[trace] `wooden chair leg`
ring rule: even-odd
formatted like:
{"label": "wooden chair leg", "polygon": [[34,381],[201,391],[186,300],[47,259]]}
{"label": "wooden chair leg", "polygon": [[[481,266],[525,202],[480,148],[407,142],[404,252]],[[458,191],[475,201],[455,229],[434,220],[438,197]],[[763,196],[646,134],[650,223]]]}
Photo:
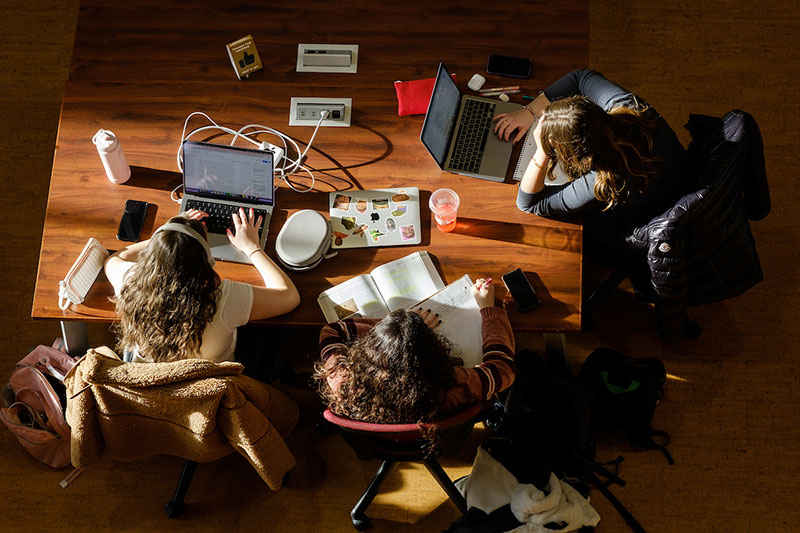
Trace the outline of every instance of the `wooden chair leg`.
{"label": "wooden chair leg", "polygon": [[467,515],[468,510],[465,498],[463,496],[435,458],[428,458],[423,460],[424,465],[446,493],[451,500],[458,508],[462,515]]}
{"label": "wooden chair leg", "polygon": [[171,518],[179,516],[183,509],[183,502],[190,483],[194,474],[198,462],[196,462],[186,459],[183,466],[172,500],[165,503],[165,513]]}
{"label": "wooden chair leg", "polygon": [[350,514],[353,525],[358,531],[366,531],[371,528],[371,523],[369,519],[365,514],[366,509],[377,494],[386,478],[394,469],[397,463],[394,461],[384,460],[378,469],[373,479],[357,503],[353,508]]}

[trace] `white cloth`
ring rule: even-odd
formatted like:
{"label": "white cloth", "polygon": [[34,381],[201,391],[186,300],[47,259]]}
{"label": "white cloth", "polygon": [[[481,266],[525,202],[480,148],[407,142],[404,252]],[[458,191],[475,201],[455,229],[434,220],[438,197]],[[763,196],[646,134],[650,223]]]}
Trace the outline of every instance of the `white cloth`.
{"label": "white cloth", "polygon": [[[223,280],[217,292],[217,309],[213,319],[207,325],[203,332],[200,353],[201,358],[212,362],[233,361],[237,335],[236,328],[247,323],[249,319],[253,303],[253,287],[246,283],[228,280]],[[121,285],[117,286],[124,278],[124,271],[118,276],[114,276],[115,280],[110,278],[115,291],[115,295],[119,295]],[[152,362],[140,356],[134,348],[132,362]]]}
{"label": "white cloth", "polygon": [[523,525],[513,531],[520,533],[552,533],[553,529],[545,528],[544,524],[552,522],[568,524],[560,532],[573,531],[584,526],[596,526],[599,522],[600,516],[587,500],[568,484],[560,480],[552,472],[546,488],[547,495],[530,484],[520,484],[512,474],[483,448],[479,448],[473,466],[471,475],[456,484],[466,499],[468,508],[474,507],[488,514],[505,505],[510,503],[512,513]]}

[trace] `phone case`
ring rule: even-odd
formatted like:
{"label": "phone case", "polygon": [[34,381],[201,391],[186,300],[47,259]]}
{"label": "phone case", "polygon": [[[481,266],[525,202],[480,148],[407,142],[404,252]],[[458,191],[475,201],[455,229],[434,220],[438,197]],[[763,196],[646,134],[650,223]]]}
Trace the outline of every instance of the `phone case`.
{"label": "phone case", "polygon": [[90,238],[77,259],[68,272],[64,280],[59,282],[59,307],[64,311],[70,303],[79,304],[83,302],[87,293],[101,270],[109,253],[96,239]]}
{"label": "phone case", "polygon": [[[125,211],[123,215],[117,235],[118,240],[129,242],[137,242],[140,238],[150,205],[146,202],[134,200],[128,200],[125,207]],[[121,237],[122,233],[123,225],[128,215],[135,212],[133,210],[129,211],[129,205],[135,206],[143,210],[142,216],[142,220],[138,227],[138,234],[130,236],[132,238],[125,238]]]}

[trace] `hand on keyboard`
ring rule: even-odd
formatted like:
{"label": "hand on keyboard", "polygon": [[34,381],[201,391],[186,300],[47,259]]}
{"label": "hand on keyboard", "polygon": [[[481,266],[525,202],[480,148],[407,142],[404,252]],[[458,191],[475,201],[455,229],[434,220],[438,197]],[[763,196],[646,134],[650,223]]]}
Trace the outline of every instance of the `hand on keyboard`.
{"label": "hand on keyboard", "polygon": [[234,231],[227,229],[227,235],[231,243],[248,256],[252,253],[260,248],[259,241],[259,229],[263,221],[263,217],[259,215],[257,219],[252,208],[246,212],[244,208],[239,208],[239,213],[234,212],[231,216],[233,221]]}
{"label": "hand on keyboard", "polygon": [[183,213],[187,218],[192,219],[201,220],[209,216],[208,214],[203,211],[196,209],[189,209]]}

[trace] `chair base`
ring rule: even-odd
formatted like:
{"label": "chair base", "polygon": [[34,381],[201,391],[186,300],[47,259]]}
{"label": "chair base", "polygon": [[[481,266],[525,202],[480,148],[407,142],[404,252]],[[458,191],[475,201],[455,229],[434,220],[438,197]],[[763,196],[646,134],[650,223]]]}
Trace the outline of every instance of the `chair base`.
{"label": "chair base", "polygon": [[[399,461],[383,460],[373,479],[357,503],[351,511],[350,515],[353,526],[358,531],[368,531],[372,526],[370,519],[366,516],[365,511],[379,491],[382,485],[388,476],[395,468]],[[427,458],[422,460],[426,468],[455,505],[463,516],[467,516],[467,505],[465,499],[439,463],[435,458]]]}

